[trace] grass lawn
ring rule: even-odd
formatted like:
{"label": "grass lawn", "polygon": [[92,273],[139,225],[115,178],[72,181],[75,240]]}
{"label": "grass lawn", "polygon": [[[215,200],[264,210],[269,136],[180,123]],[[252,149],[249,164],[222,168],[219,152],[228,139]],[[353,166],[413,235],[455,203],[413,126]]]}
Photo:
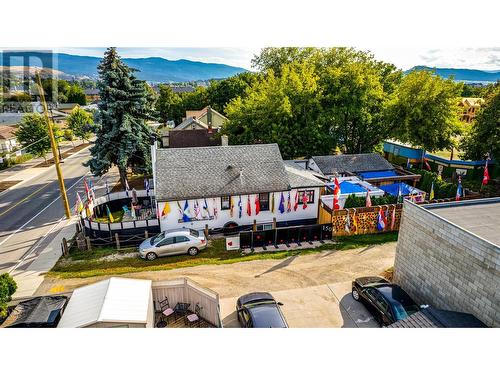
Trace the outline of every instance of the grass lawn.
{"label": "grass lawn", "polygon": [[114,254],[135,252],[134,248],[118,250],[111,248],[96,249],[90,252],[80,251],[73,251],[67,256],[60,259],[47,276],[61,278],[81,278],[148,271],[156,271],[204,265],[230,264],[240,262],[265,259],[281,259],[295,255],[304,255],[326,250],[344,250],[397,241],[398,232],[389,232],[385,233],[340,237],[336,237],[336,243],[326,243],[317,248],[311,249],[243,254],[238,251],[225,251],[225,239],[211,240],[206,250],[194,257],[183,255],[159,258],[153,261],[147,261],[137,257],[133,257],[111,260],[103,260],[102,257]]}

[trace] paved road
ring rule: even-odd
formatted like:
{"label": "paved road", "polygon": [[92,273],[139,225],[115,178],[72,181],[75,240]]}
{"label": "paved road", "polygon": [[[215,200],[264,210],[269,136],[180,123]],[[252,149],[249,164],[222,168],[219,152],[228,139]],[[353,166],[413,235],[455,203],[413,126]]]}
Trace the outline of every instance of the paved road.
{"label": "paved road", "polygon": [[[64,215],[63,205],[60,196],[56,172],[54,167],[50,167],[45,172],[33,179],[0,195],[0,273],[10,271],[14,268],[21,269],[27,267],[29,263],[19,261],[29,254],[35,254],[43,249],[44,241],[49,241],[60,220]],[[89,148],[65,160],[62,169],[71,209],[74,205],[76,198],[75,190],[83,191],[83,176],[89,174],[89,169],[81,164],[90,158]]]}

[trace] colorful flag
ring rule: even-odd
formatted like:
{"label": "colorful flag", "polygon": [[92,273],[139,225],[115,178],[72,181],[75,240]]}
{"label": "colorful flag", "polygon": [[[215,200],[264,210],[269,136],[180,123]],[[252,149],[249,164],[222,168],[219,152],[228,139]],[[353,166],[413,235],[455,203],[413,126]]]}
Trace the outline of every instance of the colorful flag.
{"label": "colorful flag", "polygon": [[334,180],[334,186],[335,184],[333,195],[334,199],[333,200],[333,209],[336,210],[340,209],[339,202],[341,191],[340,185],[338,180],[336,176]]}
{"label": "colorful flag", "polygon": [[91,196],[89,187],[86,179],[84,177],[84,184],[87,200],[89,201],[91,200]]}
{"label": "colorful flag", "polygon": [[298,189],[295,193],[295,197],[294,202],[293,210],[296,211],[298,207],[299,201],[299,196]]}
{"label": "colorful flag", "polygon": [[382,208],[379,210],[377,222],[377,229],[378,231],[382,231],[385,230],[386,226],[386,220],[384,212]]}
{"label": "colorful flag", "polygon": [[285,211],[284,200],[284,196],[282,191],[281,194],[279,208],[280,213],[283,214]]}
{"label": "colorful flag", "polygon": [[138,202],[137,196],[137,192],[134,187],[132,190],[132,202],[133,204],[137,204]]}
{"label": "colorful flag", "polygon": [[[213,198],[213,213],[214,219],[216,219],[217,221],[218,215],[218,211],[217,207],[216,200],[217,199]],[[232,196],[231,198],[231,205],[232,203]]]}
{"label": "colorful flag", "polygon": [[92,218],[92,211],[91,211],[89,206],[88,203],[85,205],[86,215],[89,220],[93,219]]}
{"label": "colorful flag", "polygon": [[241,194],[239,197],[238,207],[239,211],[239,218],[243,217],[242,216],[242,205]]}
{"label": "colorful flag", "polygon": [[346,221],[345,224],[344,229],[346,233],[350,233],[350,219],[349,210],[347,209]]}
{"label": "colorful flag", "polygon": [[202,217],[204,218],[208,218],[210,215],[208,207],[208,204],[206,198],[204,198],[203,208],[203,212]]}
{"label": "colorful flag", "polygon": [[167,216],[171,211],[171,210],[170,206],[168,202],[165,202],[165,204],[162,211],[161,216],[162,217]]}
{"label": "colorful flag", "polygon": [[394,230],[396,219],[396,206],[395,204],[392,212],[391,221],[391,231]]}
{"label": "colorful flag", "polygon": [[411,166],[409,158],[407,158],[407,161],[406,168],[409,169],[411,168]]}
{"label": "colorful flag", "polygon": [[234,203],[233,196],[230,196],[230,216],[233,217],[234,207]]}
{"label": "colorful flag", "polygon": [[431,168],[426,158],[424,158],[424,163],[428,171],[431,171]]}
{"label": "colorful flag", "polygon": [[175,202],[177,203],[178,210],[179,212],[179,216],[182,216],[183,214],[183,210],[181,206],[179,201]]}
{"label": "colorful flag", "polygon": [[275,211],[275,196],[273,191],[271,199],[271,212],[274,213]]}
{"label": "colorful flag", "polygon": [[288,192],[287,205],[287,212],[291,212],[292,208],[291,203],[291,198],[290,191]]}
{"label": "colorful flag", "polygon": [[76,214],[80,214],[84,208],[83,203],[79,194],[77,190],[76,195],[75,213]]}
{"label": "colorful flag", "polygon": [[255,201],[255,214],[258,215],[260,211],[260,205],[259,194],[256,194]]}
{"label": "colorful flag", "polygon": [[106,204],[106,209],[108,217],[110,223],[113,223],[114,221],[114,219],[108,206]]}
{"label": "colorful flag", "polygon": [[353,218],[352,217],[352,222],[354,229],[354,233],[357,234],[358,234],[358,227],[357,216],[356,209],[354,209]]}
{"label": "colorful flag", "polygon": [[93,200],[95,201],[95,191],[94,186],[92,180],[93,179],[89,179],[89,188],[92,199]]}
{"label": "colorful flag", "polygon": [[197,200],[195,200],[194,203],[194,218],[199,219],[200,217],[201,211]]}
{"label": "colorful flag", "polygon": [[106,178],[105,183],[105,187],[107,196],[108,195],[110,194],[110,190],[109,188],[108,181]]}
{"label": "colorful flag", "polygon": [[129,194],[129,189],[130,191],[129,185],[127,179],[125,179],[125,189],[126,195],[128,198]]}
{"label": "colorful flag", "polygon": [[401,202],[402,200],[401,184],[402,183],[398,183],[398,190],[397,199],[397,203],[403,203]]}
{"label": "colorful flag", "polygon": [[463,190],[461,182],[461,176],[458,176],[458,183],[456,195],[455,200],[458,201],[459,201],[463,194]]}
{"label": "colorful flag", "polygon": [[191,221],[190,214],[188,199],[187,201],[186,199],[183,211],[183,217],[182,215],[183,222],[187,222]]}
{"label": "colorful flag", "polygon": [[307,208],[308,198],[306,192],[304,191],[302,195],[302,208],[305,209]]}
{"label": "colorful flag", "polygon": [[488,167],[488,160],[490,159],[487,159],[485,165],[484,169],[484,173],[482,183],[482,185],[487,185],[490,178],[489,176]]}
{"label": "colorful flag", "polygon": [[144,179],[144,184],[147,195],[148,196],[149,196],[149,192],[150,188],[149,179],[147,178]]}
{"label": "colorful flag", "polygon": [[251,208],[251,204],[249,195],[247,195],[247,207],[246,212],[248,216],[251,216],[252,214]]}
{"label": "colorful flag", "polygon": [[369,190],[368,189],[366,196],[366,207],[370,207],[372,206],[370,194]]}
{"label": "colorful flag", "polygon": [[430,191],[429,196],[429,200],[433,200],[435,195],[434,190],[434,182],[432,182]]}
{"label": "colorful flag", "polygon": [[[131,203],[131,216],[133,220],[136,220],[136,216],[135,207],[133,203]],[[168,205],[168,202],[165,204]]]}

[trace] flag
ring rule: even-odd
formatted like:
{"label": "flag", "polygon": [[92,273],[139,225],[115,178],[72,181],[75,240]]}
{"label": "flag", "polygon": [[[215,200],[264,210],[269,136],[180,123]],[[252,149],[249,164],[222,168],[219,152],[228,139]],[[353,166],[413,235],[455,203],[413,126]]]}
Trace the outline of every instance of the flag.
{"label": "flag", "polygon": [[370,207],[372,206],[370,194],[369,190],[368,189],[366,196],[366,207]]}
{"label": "flag", "polygon": [[208,206],[208,204],[205,197],[204,199],[203,208],[203,212],[202,217],[204,218],[208,218],[210,216]]}
{"label": "flag", "polygon": [[230,196],[230,216],[233,217],[234,207],[234,203],[233,196]]}
{"label": "flag", "polygon": [[170,206],[168,202],[165,202],[165,204],[162,211],[161,216],[162,217],[167,216],[171,211]]}
{"label": "flag", "polygon": [[409,158],[407,158],[407,161],[406,168],[409,169],[411,168],[411,166]]}
{"label": "flag", "polygon": [[91,196],[89,187],[86,179],[84,177],[84,184],[87,200],[89,201],[91,200]]}
{"label": "flag", "polygon": [[307,207],[308,199],[305,191],[304,190],[302,197],[303,210],[304,209],[308,208]]}
{"label": "flag", "polygon": [[92,198],[92,200],[95,200],[95,191],[92,180],[93,179],[89,179],[89,186],[90,194]]}
{"label": "flag", "polygon": [[271,212],[274,213],[275,209],[275,199],[274,192],[272,193],[271,208]]}
{"label": "flag", "polygon": [[197,200],[195,200],[194,203],[194,218],[199,219],[200,217],[201,211]]}
{"label": "flag", "polygon": [[127,179],[125,179],[125,189],[126,195],[128,198],[129,194],[129,189],[130,191],[129,185]]}
{"label": "flag", "polygon": [[378,214],[377,223],[377,229],[378,231],[382,231],[385,230],[386,226],[386,220],[384,212],[382,209],[380,209]]}
{"label": "flag", "polygon": [[258,215],[260,211],[260,207],[259,194],[256,194],[255,201],[255,214]]}
{"label": "flag", "polygon": [[484,169],[484,173],[482,183],[483,185],[487,185],[490,178],[489,176],[488,167],[488,160],[490,159],[487,159],[485,165]]}
{"label": "flag", "polygon": [[114,221],[114,219],[108,206],[106,204],[106,209],[108,217],[110,223],[113,223]]}
{"label": "flag", "polygon": [[294,202],[293,210],[296,211],[298,207],[299,201],[299,196],[298,189],[295,193],[295,197]]}
{"label": "flag", "polygon": [[110,194],[109,184],[108,186],[108,181],[106,178],[105,183],[106,194],[110,195],[108,194]]}
{"label": "flag", "polygon": [[396,218],[396,206],[395,204],[392,212],[391,221],[391,230],[394,230]]}
{"label": "flag", "polygon": [[[135,207],[133,203],[131,203],[131,216],[133,220],[137,220],[136,219]],[[168,205],[168,202],[165,204]]]}
{"label": "flag", "polygon": [[340,185],[338,180],[337,177],[335,177],[334,182],[335,188],[334,186],[333,198],[334,196],[333,203],[333,209],[336,210],[340,209],[339,202],[341,191]]}
{"label": "flag", "polygon": [[429,196],[429,200],[433,200],[434,198],[435,193],[434,192],[434,182],[432,182],[430,191]]}
{"label": "flag", "polygon": [[424,158],[424,163],[427,169],[427,170],[431,171],[431,168],[426,158]]}
{"label": "flag", "polygon": [[285,212],[284,201],[284,196],[282,191],[281,194],[279,208],[280,213],[283,214]]}
{"label": "flag", "polygon": [[[216,200],[217,199],[213,198],[213,216],[216,220],[218,217],[218,211],[217,207]],[[231,198],[231,205],[232,203],[232,196]]]}
{"label": "flag", "polygon": [[149,195],[150,186],[149,184],[149,180],[150,179],[146,178],[144,180],[144,185],[147,195],[148,197]]}
{"label": "flag", "polygon": [[184,222],[189,222],[191,220],[190,215],[189,204],[187,200],[186,199],[183,211],[183,215],[182,218]]}
{"label": "flag", "polygon": [[75,213],[76,214],[78,214],[82,212],[83,208],[84,208],[83,203],[79,194],[77,190],[76,195]]}
{"label": "flag", "polygon": [[132,190],[132,201],[135,205],[136,204],[138,203],[137,196],[137,192],[134,187]]}
{"label": "flag", "polygon": [[239,197],[238,207],[239,211],[239,218],[243,217],[242,216],[242,205],[241,194]]}
{"label": "flag", "polygon": [[91,220],[92,216],[92,212],[89,207],[88,203],[85,205],[86,215],[89,220]]}
{"label": "flag", "polygon": [[459,201],[463,194],[463,190],[461,182],[461,176],[458,176],[458,183],[456,195],[455,200],[458,201]]}
{"label": "flag", "polygon": [[398,190],[397,199],[397,203],[401,203],[402,197],[401,187],[401,183],[398,183]]}
{"label": "flag", "polygon": [[354,233],[357,234],[358,234],[358,226],[356,210],[355,208],[354,210],[352,223],[354,228]]}
{"label": "flag", "polygon": [[350,219],[349,210],[347,210],[346,220],[344,229],[346,233],[350,233]]}
{"label": "flag", "polygon": [[251,216],[252,215],[251,204],[249,195],[247,195],[247,207],[246,211],[248,216]]}
{"label": "flag", "polygon": [[181,206],[179,201],[175,202],[177,203],[178,210],[179,212],[179,216],[182,216],[183,214],[183,210]]}
{"label": "flag", "polygon": [[287,205],[287,212],[291,212],[292,207],[291,206],[291,198],[290,191],[288,192]]}

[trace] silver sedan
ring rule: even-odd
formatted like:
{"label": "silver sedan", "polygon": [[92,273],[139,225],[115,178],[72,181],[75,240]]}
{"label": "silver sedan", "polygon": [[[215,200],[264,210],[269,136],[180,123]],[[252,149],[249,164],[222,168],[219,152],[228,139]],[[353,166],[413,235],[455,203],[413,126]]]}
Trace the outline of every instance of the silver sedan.
{"label": "silver sedan", "polygon": [[138,250],[141,257],[151,261],[158,257],[171,255],[188,254],[193,256],[197,255],[200,250],[206,249],[207,245],[207,240],[203,231],[199,231],[191,229],[177,229],[163,232],[151,238],[147,239],[140,244]]}

